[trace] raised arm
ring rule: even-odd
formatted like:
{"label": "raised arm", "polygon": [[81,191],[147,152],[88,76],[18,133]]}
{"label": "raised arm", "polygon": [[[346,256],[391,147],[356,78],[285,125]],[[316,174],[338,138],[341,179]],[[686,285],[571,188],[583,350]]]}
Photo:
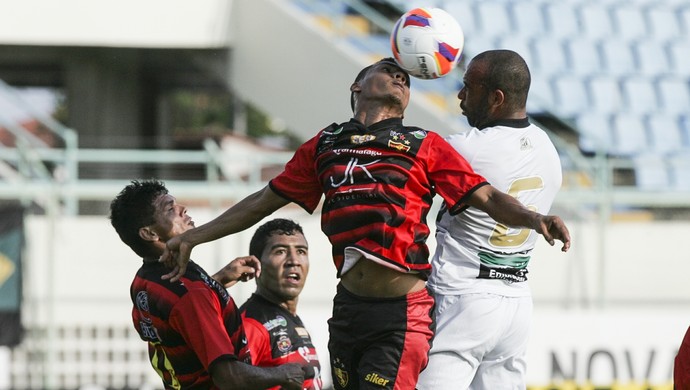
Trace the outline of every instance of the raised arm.
{"label": "raised arm", "polygon": [[468,205],[475,207],[487,213],[496,221],[512,227],[524,227],[532,229],[544,236],[548,243],[553,246],[556,239],[564,243],[561,249],[564,253],[569,249],[571,242],[569,232],[565,224],[560,217],[551,215],[543,215],[529,210],[513,197],[508,195],[489,185],[486,185],[476,190],[467,201]]}
{"label": "raised arm", "polygon": [[287,205],[289,202],[272,191],[268,186],[248,196],[211,221],[168,240],[164,252],[161,256],[161,261],[174,269],[162,278],[173,281],[177,281],[185,272],[192,250],[196,245],[215,240],[246,229],[252,226],[281,207]]}

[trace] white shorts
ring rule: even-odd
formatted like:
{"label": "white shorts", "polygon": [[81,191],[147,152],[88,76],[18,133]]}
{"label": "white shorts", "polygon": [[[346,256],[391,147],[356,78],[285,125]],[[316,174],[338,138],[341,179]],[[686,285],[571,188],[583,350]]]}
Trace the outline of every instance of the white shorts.
{"label": "white shorts", "polygon": [[437,327],[427,366],[420,376],[417,389],[422,390],[442,390],[446,389],[461,390],[502,390],[525,389],[526,355],[532,312],[532,297],[507,297],[486,293],[444,296],[436,294],[436,315]]}

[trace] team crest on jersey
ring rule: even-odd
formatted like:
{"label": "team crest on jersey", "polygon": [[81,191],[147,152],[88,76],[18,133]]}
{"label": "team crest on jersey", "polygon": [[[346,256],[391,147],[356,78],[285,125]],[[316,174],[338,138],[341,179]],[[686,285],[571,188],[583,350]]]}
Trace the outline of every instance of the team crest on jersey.
{"label": "team crest on jersey", "polygon": [[377,138],[373,135],[369,134],[364,134],[366,135],[354,135],[350,137],[350,142],[353,144],[361,144],[375,140]]}
{"label": "team crest on jersey", "polygon": [[421,140],[427,137],[427,132],[423,130],[417,130],[411,133],[410,134],[416,138]]}
{"label": "team crest on jersey", "polygon": [[307,330],[303,327],[295,327],[295,330],[298,335],[303,338],[309,338],[309,334]]}
{"label": "team crest on jersey", "polygon": [[395,149],[402,152],[408,152],[410,149],[410,142],[405,134],[391,130],[390,133],[391,138],[388,142],[388,147]]}
{"label": "team crest on jersey", "polygon": [[147,292],[145,291],[139,291],[136,296],[136,305],[139,310],[147,312],[149,311],[148,298]]}
{"label": "team crest on jersey", "polygon": [[343,130],[343,126],[340,126],[339,128],[333,131],[328,131],[324,130],[322,134],[325,135],[329,136],[332,135],[339,135]]}
{"label": "team crest on jersey", "polygon": [[276,346],[280,352],[284,354],[290,351],[292,345],[291,341],[287,335],[281,335],[277,341]]}
{"label": "team crest on jersey", "polygon": [[347,387],[349,380],[349,376],[348,372],[344,368],[344,364],[337,357],[333,362],[333,368],[336,379],[341,387]]}

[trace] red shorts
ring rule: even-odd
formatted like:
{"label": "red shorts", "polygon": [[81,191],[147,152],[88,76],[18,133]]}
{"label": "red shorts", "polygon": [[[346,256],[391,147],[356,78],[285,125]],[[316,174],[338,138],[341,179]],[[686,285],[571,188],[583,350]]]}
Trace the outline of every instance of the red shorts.
{"label": "red shorts", "polygon": [[428,363],[428,354],[435,328],[434,313],[434,299],[426,289],[397,298],[371,298],[355,296],[339,284],[334,300],[333,315],[329,322],[329,349],[334,389],[339,390],[372,389],[410,390],[415,388],[419,374]]}

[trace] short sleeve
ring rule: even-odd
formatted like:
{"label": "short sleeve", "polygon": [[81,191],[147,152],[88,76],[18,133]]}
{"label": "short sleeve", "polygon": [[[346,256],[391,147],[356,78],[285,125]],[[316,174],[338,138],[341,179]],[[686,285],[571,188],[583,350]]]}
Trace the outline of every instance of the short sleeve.
{"label": "short sleeve", "polygon": [[221,311],[220,303],[216,295],[210,289],[190,289],[175,305],[170,316],[170,324],[177,332],[181,334],[185,341],[195,353],[206,369],[216,360],[221,357],[236,359],[236,351],[224,326]]}
{"label": "short sleeve", "polygon": [[430,139],[429,149],[426,159],[427,168],[429,176],[437,192],[447,203],[451,214],[456,214],[467,206],[463,203],[477,188],[489,184],[484,177],[475,172],[468,162],[444,139],[437,135]]}
{"label": "short sleeve", "polygon": [[252,358],[252,364],[258,366],[266,366],[266,363],[269,363],[272,357],[270,341],[270,338],[266,329],[260,322],[253,318],[247,317],[243,315],[242,318],[248,345],[249,346]]}
{"label": "short sleeve", "polygon": [[318,142],[319,134],[299,147],[290,161],[287,163],[283,172],[269,182],[269,186],[275,193],[284,198],[299,205],[311,214],[315,210],[319,203],[322,195],[322,190],[318,178],[316,167],[316,146]]}

